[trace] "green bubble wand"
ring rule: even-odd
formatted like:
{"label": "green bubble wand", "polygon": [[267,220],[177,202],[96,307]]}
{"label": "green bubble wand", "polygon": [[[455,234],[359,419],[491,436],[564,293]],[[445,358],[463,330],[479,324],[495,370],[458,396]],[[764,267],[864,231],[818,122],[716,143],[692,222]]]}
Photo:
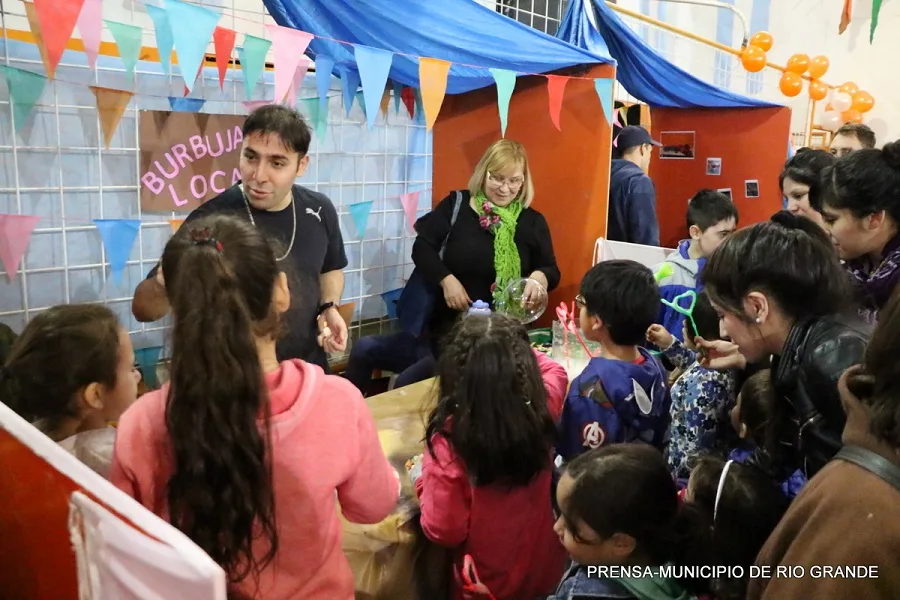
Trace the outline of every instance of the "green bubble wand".
{"label": "green bubble wand", "polygon": [[[672,299],[671,301],[661,298],[661,302],[675,311],[683,315],[688,319],[691,329],[692,339],[700,336],[698,328],[693,316],[693,312],[697,301],[697,294],[695,290],[689,290]],[[682,301],[688,297],[690,300],[688,306],[683,306]],[[699,353],[705,356],[705,352],[702,348],[698,348]]]}

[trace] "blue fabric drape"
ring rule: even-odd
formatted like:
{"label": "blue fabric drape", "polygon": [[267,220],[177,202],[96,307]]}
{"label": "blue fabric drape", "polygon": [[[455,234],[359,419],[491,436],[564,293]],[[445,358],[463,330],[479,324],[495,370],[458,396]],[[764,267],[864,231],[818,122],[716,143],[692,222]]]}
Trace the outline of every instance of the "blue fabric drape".
{"label": "blue fabric drape", "polygon": [[603,0],[571,0],[566,14],[557,33],[559,38],[588,51],[607,53],[617,61],[617,78],[632,95],[641,101],[655,107],[698,108],[767,107],[781,105],[743,96],[707,83],[669,62],[645,42],[610,9]]}
{"label": "blue fabric drape", "polygon": [[264,0],[265,6],[279,25],[299,29],[315,35],[309,47],[313,56],[323,54],[335,59],[337,75],[344,69],[357,70],[352,47],[322,38],[354,43],[395,52],[389,78],[405,85],[419,87],[418,56],[424,56],[453,62],[448,78],[447,93],[457,94],[495,84],[488,68],[500,68],[522,73],[544,73],[575,65],[614,64],[608,53],[580,48],[520,23],[469,0]]}

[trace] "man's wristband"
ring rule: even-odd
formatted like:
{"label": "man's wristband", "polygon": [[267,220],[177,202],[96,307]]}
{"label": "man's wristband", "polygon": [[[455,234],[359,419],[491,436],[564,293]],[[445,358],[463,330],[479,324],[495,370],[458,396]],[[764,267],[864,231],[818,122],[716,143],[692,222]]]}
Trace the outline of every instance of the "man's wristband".
{"label": "man's wristband", "polygon": [[332,308],[338,308],[334,302],[327,302],[320,305],[318,309],[317,316],[321,316],[328,310]]}

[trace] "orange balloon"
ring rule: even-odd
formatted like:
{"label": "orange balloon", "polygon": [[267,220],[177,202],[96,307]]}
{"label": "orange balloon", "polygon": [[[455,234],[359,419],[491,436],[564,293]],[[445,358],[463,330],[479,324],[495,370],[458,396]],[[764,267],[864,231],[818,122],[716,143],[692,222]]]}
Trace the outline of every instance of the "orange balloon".
{"label": "orange balloon", "polygon": [[767,53],[772,48],[774,41],[772,35],[767,32],[764,31],[753,34],[749,41],[749,45],[757,47]]}
{"label": "orange balloon", "polygon": [[810,65],[810,60],[808,56],[809,55],[797,53],[790,57],[786,67],[786,71],[798,74],[802,74],[806,72]]}
{"label": "orange balloon", "polygon": [[808,91],[810,98],[816,101],[823,100],[827,96],[828,92],[828,86],[818,80],[814,80],[809,83]]}
{"label": "orange balloon", "polygon": [[742,64],[747,71],[752,72],[758,72],[765,68],[767,59],[765,51],[756,46],[749,46],[743,50],[741,58]]}
{"label": "orange balloon", "polygon": [[830,65],[830,60],[826,57],[821,55],[813,58],[808,67],[809,75],[812,79],[818,79],[824,76]]}
{"label": "orange balloon", "polygon": [[863,119],[862,114],[857,110],[852,109],[842,113],[841,117],[844,123],[862,123]]}
{"label": "orange balloon", "polygon": [[779,88],[785,96],[792,97],[797,96],[802,90],[803,85],[801,76],[797,73],[788,71],[783,74],[779,84]]}
{"label": "orange balloon", "polygon": [[865,113],[869,111],[874,107],[875,101],[871,94],[865,91],[858,91],[853,96],[853,100],[852,109],[860,112],[861,113]]}
{"label": "orange balloon", "polygon": [[838,88],[838,92],[846,93],[852,96],[859,91],[858,85],[851,81],[847,81]]}

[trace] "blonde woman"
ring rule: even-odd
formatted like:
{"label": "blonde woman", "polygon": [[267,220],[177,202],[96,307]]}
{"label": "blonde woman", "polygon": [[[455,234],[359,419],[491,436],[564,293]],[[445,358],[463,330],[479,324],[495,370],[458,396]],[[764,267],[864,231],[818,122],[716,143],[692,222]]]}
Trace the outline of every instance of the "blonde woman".
{"label": "blonde woman", "polygon": [[[363,338],[354,344],[345,375],[365,393],[369,392],[373,369],[389,370],[399,374],[396,386],[406,385],[434,376],[434,358],[444,337],[457,319],[477,299],[493,304],[510,282],[524,276],[541,283],[543,290],[550,291],[558,285],[560,278],[548,226],[543,215],[530,207],[535,194],[524,146],[506,138],[491,145],[477,165],[466,190],[453,191],[428,214],[419,219],[415,227],[418,234],[411,253],[416,268],[428,282],[442,289],[443,301],[437,300],[427,318],[427,336],[419,337],[407,332]],[[525,293],[535,298],[541,291],[532,285]],[[453,216],[457,201],[459,209],[454,223]]]}
{"label": "blonde woman", "polygon": [[[547,223],[543,215],[530,207],[534,196],[534,189],[524,146],[514,141],[503,139],[490,146],[477,165],[466,190],[452,192],[416,224],[418,236],[412,250],[413,261],[425,278],[442,288],[444,301],[435,303],[430,322],[432,338],[445,334],[461,312],[467,311],[474,300],[483,300],[493,305],[511,281],[526,276],[540,283],[545,291],[552,290],[559,284],[560,276]],[[462,205],[455,223],[451,226],[454,204],[458,196],[462,198]],[[446,239],[443,259],[439,253]],[[529,289],[526,293],[534,295],[538,290]]]}

